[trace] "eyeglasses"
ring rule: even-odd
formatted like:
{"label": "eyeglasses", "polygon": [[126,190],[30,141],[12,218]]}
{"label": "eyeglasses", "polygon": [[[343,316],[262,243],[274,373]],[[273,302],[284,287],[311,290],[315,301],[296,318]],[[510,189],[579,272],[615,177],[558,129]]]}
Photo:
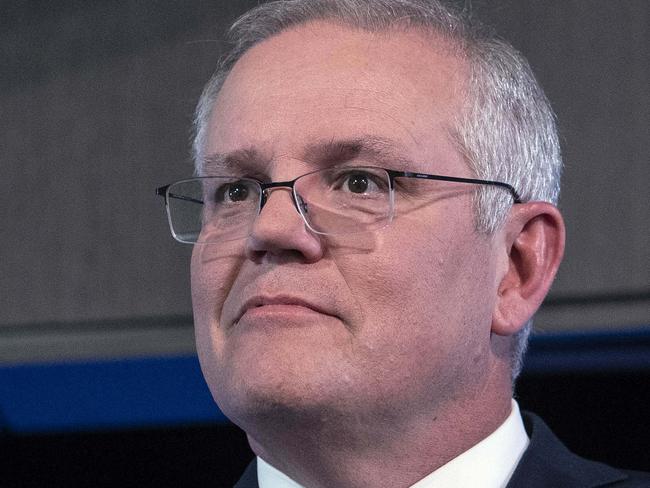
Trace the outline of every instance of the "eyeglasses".
{"label": "eyeglasses", "polygon": [[515,203],[521,203],[520,197],[512,186],[504,182],[399,171],[374,167],[362,166],[358,167],[335,167],[313,171],[289,181],[263,183],[255,179],[229,176],[210,176],[185,179],[156,189],[156,194],[164,197],[171,233],[176,240],[185,243],[220,243],[248,237],[251,233],[256,219],[266,202],[272,189],[283,187],[291,189],[294,206],[310,230],[315,233],[326,235],[347,234],[374,231],[386,226],[393,220],[395,203],[395,178],[409,178],[499,187],[509,191]]}

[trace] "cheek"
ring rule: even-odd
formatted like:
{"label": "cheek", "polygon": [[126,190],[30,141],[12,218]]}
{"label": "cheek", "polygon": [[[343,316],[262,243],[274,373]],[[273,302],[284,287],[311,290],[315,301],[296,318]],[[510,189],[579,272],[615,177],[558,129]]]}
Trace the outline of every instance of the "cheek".
{"label": "cheek", "polygon": [[[433,236],[429,233],[411,231],[412,226],[405,226],[384,234],[371,254],[352,256],[339,255],[337,264],[363,317],[362,338],[376,350],[383,349],[385,356],[430,355],[432,350],[443,354],[465,344],[472,327],[484,327],[480,320],[485,319],[487,303],[478,303],[486,297],[485,288],[490,282],[488,247],[470,230],[456,229]],[[454,236],[445,240],[444,235]]]}
{"label": "cheek", "polygon": [[219,353],[215,349],[219,348],[220,334],[219,320],[223,305],[241,266],[242,260],[242,243],[231,243],[227,245],[213,246],[195,246],[192,256],[191,265],[191,286],[197,348],[200,355],[205,356]]}
{"label": "cheek", "polygon": [[336,258],[337,267],[348,285],[351,294],[364,314],[364,321],[374,318],[381,317],[380,323],[389,322],[396,316],[407,320],[415,311],[422,312],[424,308],[432,305],[431,300],[427,300],[445,280],[442,275],[445,262],[442,249],[435,249],[427,242],[423,248],[422,243],[412,238],[405,242],[395,242],[389,238],[384,238],[377,242],[376,247],[369,254],[349,255],[342,254]]}

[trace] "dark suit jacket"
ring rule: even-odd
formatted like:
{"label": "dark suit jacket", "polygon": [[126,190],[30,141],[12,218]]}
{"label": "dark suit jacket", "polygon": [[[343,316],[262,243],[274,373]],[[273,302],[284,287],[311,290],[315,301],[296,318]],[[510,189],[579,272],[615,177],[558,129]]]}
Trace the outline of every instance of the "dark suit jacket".
{"label": "dark suit jacket", "polygon": [[[540,418],[531,413],[523,412],[526,429],[531,441],[506,488],[594,488],[598,487],[617,488],[650,488],[650,474],[615,469],[606,465],[581,458],[570,452],[551,431]],[[248,467],[234,488],[258,488],[256,465],[255,459]]]}

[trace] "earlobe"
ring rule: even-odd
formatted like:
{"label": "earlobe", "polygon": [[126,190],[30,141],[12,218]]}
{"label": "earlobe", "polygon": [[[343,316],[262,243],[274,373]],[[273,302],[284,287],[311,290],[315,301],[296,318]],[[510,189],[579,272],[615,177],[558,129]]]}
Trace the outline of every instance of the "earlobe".
{"label": "earlobe", "polygon": [[544,202],[531,202],[514,206],[505,225],[504,245],[507,256],[507,268],[501,278],[498,289],[498,294],[492,321],[492,332],[505,336],[514,334],[522,328],[540,306],[552,283],[564,253],[565,229],[562,217],[558,209],[551,204]]}

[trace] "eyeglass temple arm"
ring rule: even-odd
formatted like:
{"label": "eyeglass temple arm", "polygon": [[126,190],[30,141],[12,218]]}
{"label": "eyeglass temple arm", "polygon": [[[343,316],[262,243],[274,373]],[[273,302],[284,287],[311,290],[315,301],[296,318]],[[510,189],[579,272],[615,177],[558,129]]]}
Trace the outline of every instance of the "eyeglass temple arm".
{"label": "eyeglass temple arm", "polygon": [[423,179],[464,183],[488,185],[501,187],[507,189],[511,194],[516,204],[523,203],[515,188],[509,184],[497,181],[458,177],[454,177],[441,175],[435,175],[419,173],[388,170],[388,172],[391,178],[400,177]]}
{"label": "eyeglass temple arm", "polygon": [[167,201],[167,198],[173,198],[191,202],[200,204],[204,204],[204,201],[197,199],[178,194],[171,193],[167,193],[168,188],[172,185],[165,185],[167,186],[160,187],[156,189],[156,195],[164,197]]}

